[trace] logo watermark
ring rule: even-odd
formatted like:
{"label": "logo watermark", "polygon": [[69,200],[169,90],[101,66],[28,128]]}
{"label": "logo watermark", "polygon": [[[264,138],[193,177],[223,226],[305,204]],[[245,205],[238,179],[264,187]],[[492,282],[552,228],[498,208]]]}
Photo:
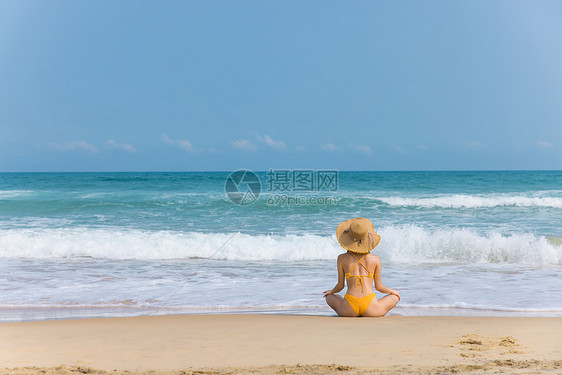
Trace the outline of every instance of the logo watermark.
{"label": "logo watermark", "polygon": [[309,205],[336,205],[339,199],[335,197],[307,197],[296,195],[294,196],[282,194],[272,194],[267,199],[267,204],[275,206],[289,206],[302,205],[300,206]]}
{"label": "logo watermark", "polygon": [[[332,196],[309,196],[308,194],[315,192],[337,192],[339,185],[339,174],[337,170],[283,169],[270,169],[266,174],[267,193],[270,193],[266,200],[267,205],[336,205],[339,199]],[[234,204],[241,205],[248,205],[254,203],[259,197],[262,190],[262,184],[258,175],[251,170],[237,170],[229,175],[225,182],[225,193]]]}
{"label": "logo watermark", "polygon": [[267,174],[268,192],[294,192],[330,191],[334,192],[338,190],[338,170],[273,170],[271,168]]}
{"label": "logo watermark", "polygon": [[238,170],[231,173],[227,178],[225,182],[225,192],[230,200],[234,203],[240,205],[248,205],[254,203],[258,198],[261,192],[261,182],[258,176],[253,172],[249,170]]}

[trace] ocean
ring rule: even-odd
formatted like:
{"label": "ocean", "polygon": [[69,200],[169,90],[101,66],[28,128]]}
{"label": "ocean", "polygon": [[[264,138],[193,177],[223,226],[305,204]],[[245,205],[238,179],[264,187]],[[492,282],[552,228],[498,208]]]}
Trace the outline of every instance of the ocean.
{"label": "ocean", "polygon": [[337,284],[336,257],[343,251],[334,237],[337,224],[349,218],[366,217],[372,221],[382,240],[373,252],[382,258],[382,283],[400,292],[402,300],[389,314],[414,315],[562,316],[562,171],[399,172],[355,172],[323,170],[276,170],[260,172],[118,173],[0,173],[0,322],[52,319],[167,314],[246,313],[336,315],[325,303],[321,293]]}

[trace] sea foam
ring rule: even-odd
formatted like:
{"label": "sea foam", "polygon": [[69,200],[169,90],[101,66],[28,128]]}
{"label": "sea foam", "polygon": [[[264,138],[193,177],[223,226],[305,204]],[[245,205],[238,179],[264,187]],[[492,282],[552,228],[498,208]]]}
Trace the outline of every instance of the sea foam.
{"label": "sea foam", "polygon": [[[86,257],[109,259],[172,259],[207,258],[231,260],[280,261],[298,261],[335,259],[342,250],[334,236],[304,235],[253,235],[242,233],[211,233],[100,229],[18,229],[0,230],[0,257],[17,258],[53,258]],[[562,246],[544,236],[539,236],[529,233],[519,233],[506,236],[495,232],[483,234],[467,229],[453,229],[431,230],[413,225],[383,227],[379,231],[382,238],[380,245],[374,251],[386,260],[402,263],[438,262],[487,263],[560,264],[562,257]]]}
{"label": "sea foam", "polygon": [[0,190],[0,199],[12,198],[30,194],[34,192],[33,191],[27,190]]}
{"label": "sea foam", "polygon": [[443,208],[481,208],[504,207],[541,207],[562,208],[562,197],[542,196],[532,196],[532,197],[521,195],[488,195],[484,196],[460,194],[453,194],[434,197],[374,197],[374,199],[390,206],[397,207]]}

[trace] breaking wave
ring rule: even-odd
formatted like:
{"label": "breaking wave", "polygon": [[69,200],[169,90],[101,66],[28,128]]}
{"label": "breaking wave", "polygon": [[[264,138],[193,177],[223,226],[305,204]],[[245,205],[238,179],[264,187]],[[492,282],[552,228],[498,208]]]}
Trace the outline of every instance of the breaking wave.
{"label": "breaking wave", "polygon": [[541,207],[562,208],[562,197],[534,197],[510,195],[482,196],[473,195],[456,194],[436,197],[420,197],[416,198],[400,197],[377,197],[375,199],[387,205],[397,207],[443,208],[481,208],[504,207]]}
{"label": "breaking wave", "polygon": [[[310,234],[300,235],[253,235],[241,233],[213,233],[94,229],[10,229],[0,231],[0,258],[53,258],[86,257],[106,259],[171,259],[206,258],[233,260],[270,261],[296,261],[334,259],[342,250],[334,236],[322,236]],[[453,229],[431,230],[412,225],[406,226],[388,226],[380,229],[382,240],[374,252],[393,262],[462,262],[491,263],[560,264],[562,257],[562,249],[560,237],[549,238],[528,233],[519,233],[506,236],[499,233],[482,234],[466,229]]]}

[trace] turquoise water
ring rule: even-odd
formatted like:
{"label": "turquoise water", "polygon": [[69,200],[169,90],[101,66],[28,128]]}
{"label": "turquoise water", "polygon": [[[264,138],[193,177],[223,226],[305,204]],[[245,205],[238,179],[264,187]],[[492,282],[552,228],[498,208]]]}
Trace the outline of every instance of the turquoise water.
{"label": "turquoise water", "polygon": [[401,308],[392,311],[397,314],[500,315],[562,316],[561,258],[562,172],[556,171],[521,172],[338,172],[336,187],[318,189],[316,181],[311,191],[299,190],[290,178],[287,191],[273,190],[268,172],[257,172],[262,187],[259,197],[250,205],[235,205],[224,191],[229,172],[185,173],[18,173],[0,174],[0,319],[24,320],[76,316],[121,316],[158,313],[227,312],[279,312],[331,314],[324,304],[320,293],[336,284],[334,262],[340,250],[334,235],[337,224],[345,219],[362,216],[371,219],[383,239],[375,251],[383,260],[383,284],[401,291]]}
{"label": "turquoise water", "polygon": [[[466,227],[497,230],[506,234],[517,231],[549,236],[561,235],[559,215],[562,208],[562,172],[340,172],[338,191],[304,192],[269,192],[266,173],[258,173],[263,185],[261,198],[251,205],[243,206],[232,204],[224,192],[224,183],[229,173],[59,173],[0,174],[0,225],[6,228],[29,225],[36,226],[49,222],[49,227],[114,227],[148,230],[169,230],[184,231],[190,227],[199,232],[229,232],[243,226],[246,233],[305,233],[325,234],[342,219],[352,216],[367,216],[378,224],[392,225],[416,222],[425,227],[443,228]],[[268,204],[267,197],[281,194],[337,198],[337,204],[298,205]]]}

